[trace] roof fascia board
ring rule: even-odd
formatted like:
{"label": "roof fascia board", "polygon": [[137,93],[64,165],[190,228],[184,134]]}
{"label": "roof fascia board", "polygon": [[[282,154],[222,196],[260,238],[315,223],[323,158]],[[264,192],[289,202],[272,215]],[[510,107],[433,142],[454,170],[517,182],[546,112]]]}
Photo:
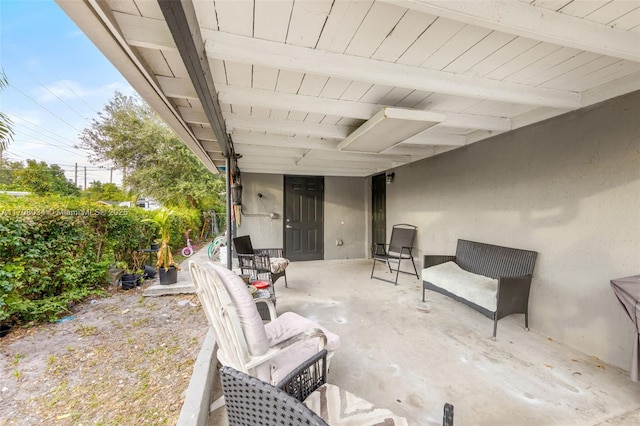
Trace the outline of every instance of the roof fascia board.
{"label": "roof fascia board", "polygon": [[205,46],[200,31],[193,3],[187,0],[182,1],[158,0],[159,5],[180,55],[209,122],[212,127],[224,156],[228,157],[233,154],[232,149],[226,130],[225,125],[214,84],[209,64],[205,54]]}
{"label": "roof fascia board", "polygon": [[104,3],[94,0],[79,1],[71,0],[55,0],[58,5],[117,69],[122,75],[176,133],[181,140],[189,147],[211,173],[220,173],[210,157],[201,146],[186,123],[157,84],[149,71],[127,43],[110,9],[102,7]]}

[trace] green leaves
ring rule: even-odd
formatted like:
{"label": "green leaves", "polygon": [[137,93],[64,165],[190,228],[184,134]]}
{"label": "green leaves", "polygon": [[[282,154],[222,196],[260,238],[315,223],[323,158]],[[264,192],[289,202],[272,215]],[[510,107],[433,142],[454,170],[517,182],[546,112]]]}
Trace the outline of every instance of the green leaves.
{"label": "green leaves", "polygon": [[196,157],[150,107],[139,98],[116,93],[114,97],[92,122],[81,134],[81,146],[91,152],[92,161],[111,164],[124,171],[126,184],[137,192],[154,198],[164,205],[212,210],[222,213],[225,209],[225,201],[219,194],[224,191],[224,179],[208,171]]}
{"label": "green leaves", "polygon": [[142,218],[149,214],[134,208],[124,212],[128,214],[114,214],[118,209],[91,203],[75,198],[14,198],[0,195],[0,321],[11,319],[21,322],[36,321],[50,321],[67,312],[72,304],[92,294],[101,294],[106,283],[106,270],[113,261],[118,250],[127,251],[138,248],[143,236]]}

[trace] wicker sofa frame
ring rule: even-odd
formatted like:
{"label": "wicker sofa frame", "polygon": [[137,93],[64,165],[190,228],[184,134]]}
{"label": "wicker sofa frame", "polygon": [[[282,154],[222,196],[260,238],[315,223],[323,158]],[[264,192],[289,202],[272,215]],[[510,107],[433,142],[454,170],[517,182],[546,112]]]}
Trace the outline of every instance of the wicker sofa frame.
{"label": "wicker sofa frame", "polygon": [[437,283],[428,282],[423,280],[423,303],[425,299],[425,290],[431,290],[446,295],[471,307],[494,321],[493,338],[496,338],[498,320],[514,313],[524,314],[525,328],[528,332],[528,303],[532,278],[538,252],[494,245],[460,239],[459,238],[455,255],[425,255],[423,261],[423,267],[426,268],[450,261],[454,261],[459,267],[469,272],[490,277],[498,280],[497,296],[497,310],[493,312],[446,290],[438,287]]}

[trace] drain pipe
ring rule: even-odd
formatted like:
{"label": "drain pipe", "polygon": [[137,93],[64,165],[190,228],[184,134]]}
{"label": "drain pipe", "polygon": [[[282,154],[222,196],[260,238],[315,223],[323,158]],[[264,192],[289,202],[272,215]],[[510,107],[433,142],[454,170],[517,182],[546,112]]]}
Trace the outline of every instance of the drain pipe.
{"label": "drain pipe", "polygon": [[226,248],[227,252],[227,268],[232,271],[232,254],[231,245],[232,239],[231,204],[231,154],[226,159],[226,168],[225,172],[226,178],[226,222],[227,244]]}

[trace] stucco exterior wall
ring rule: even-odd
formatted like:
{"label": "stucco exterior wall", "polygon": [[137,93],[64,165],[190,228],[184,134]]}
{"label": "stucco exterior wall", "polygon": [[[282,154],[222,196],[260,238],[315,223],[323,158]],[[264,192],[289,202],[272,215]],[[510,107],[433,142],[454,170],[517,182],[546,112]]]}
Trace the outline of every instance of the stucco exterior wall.
{"label": "stucco exterior wall", "polygon": [[[283,185],[284,179],[282,175],[268,174],[258,174],[242,173],[243,194],[242,198],[243,206],[243,213],[240,226],[237,230],[237,235],[250,235],[254,248],[283,247],[283,203],[284,198]],[[277,219],[272,219],[271,213],[277,214]],[[263,195],[262,198],[257,197],[259,193]]]}
{"label": "stucco exterior wall", "polygon": [[[324,259],[365,258],[366,254],[365,244],[366,222],[370,220],[365,206],[367,179],[348,177],[325,177],[324,200]],[[266,174],[242,173],[243,193],[243,214],[241,224],[238,230],[238,235],[251,235],[253,247],[283,247],[284,241],[283,227],[284,213],[284,175]],[[269,213],[277,213],[277,219],[272,219]],[[341,240],[343,244],[337,245],[336,240]],[[258,193],[263,194],[262,198],[258,198]]]}
{"label": "stucco exterior wall", "polygon": [[[538,251],[539,255],[530,297],[530,328],[622,368],[629,369],[634,329],[610,288],[610,279],[640,274],[640,91],[581,111],[574,112],[394,170],[395,182],[387,187],[387,224],[410,223],[418,226],[418,255],[427,254],[454,254],[457,239],[461,238]],[[487,320],[488,336],[491,327]]]}
{"label": "stucco exterior wall", "polygon": [[[365,223],[371,220],[366,214],[365,207],[365,178],[343,177],[325,177],[325,197],[324,201],[325,217],[325,231],[324,235],[325,259],[343,259],[362,258],[366,257],[365,242]],[[337,245],[340,240],[343,245]]]}

